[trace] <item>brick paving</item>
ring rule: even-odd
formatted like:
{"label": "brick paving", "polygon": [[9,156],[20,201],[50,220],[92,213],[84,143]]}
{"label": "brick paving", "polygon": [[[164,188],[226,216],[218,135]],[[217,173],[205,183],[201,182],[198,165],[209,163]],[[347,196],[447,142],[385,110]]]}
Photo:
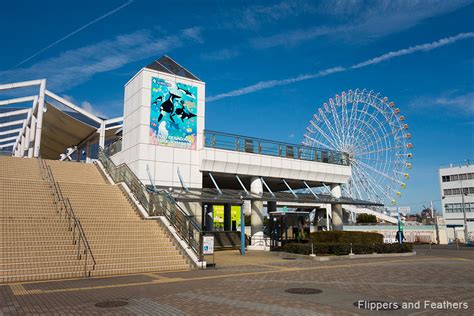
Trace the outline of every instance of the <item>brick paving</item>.
{"label": "brick paving", "polygon": [[[417,256],[368,259],[346,259],[322,262],[308,259],[286,260],[279,253],[257,252],[248,252],[244,258],[236,251],[217,252],[215,258],[217,265],[216,269],[161,273],[154,273],[109,277],[0,285],[0,315],[359,315],[382,314],[358,308],[352,305],[359,300],[394,302],[421,302],[421,309],[397,310],[385,313],[395,315],[474,315],[474,249],[457,250],[433,247],[431,251],[426,247],[419,247]],[[465,302],[470,305],[468,310],[443,310],[423,309],[424,300],[435,302]],[[287,288],[316,288],[323,291],[318,294],[299,295],[285,292]],[[106,301],[124,301],[127,305],[119,307],[101,308],[94,305]]]}

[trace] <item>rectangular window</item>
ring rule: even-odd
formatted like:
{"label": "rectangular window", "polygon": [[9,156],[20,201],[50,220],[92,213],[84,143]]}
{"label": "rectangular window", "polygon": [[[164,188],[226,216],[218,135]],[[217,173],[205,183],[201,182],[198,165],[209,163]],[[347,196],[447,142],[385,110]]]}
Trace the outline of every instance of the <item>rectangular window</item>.
{"label": "rectangular window", "polygon": [[448,176],[442,176],[442,182],[449,182],[450,181],[450,177]]}

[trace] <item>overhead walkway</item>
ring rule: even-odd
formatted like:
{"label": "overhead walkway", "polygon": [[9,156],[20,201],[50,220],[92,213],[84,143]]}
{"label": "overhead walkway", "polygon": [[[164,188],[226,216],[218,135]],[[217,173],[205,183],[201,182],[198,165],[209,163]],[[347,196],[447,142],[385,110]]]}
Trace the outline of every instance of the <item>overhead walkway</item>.
{"label": "overhead walkway", "polygon": [[357,207],[353,205],[344,205],[344,208],[349,211],[355,214],[367,214],[376,216],[379,219],[393,224],[397,224],[398,220],[395,218],[381,213],[370,209],[361,207],[362,208]]}

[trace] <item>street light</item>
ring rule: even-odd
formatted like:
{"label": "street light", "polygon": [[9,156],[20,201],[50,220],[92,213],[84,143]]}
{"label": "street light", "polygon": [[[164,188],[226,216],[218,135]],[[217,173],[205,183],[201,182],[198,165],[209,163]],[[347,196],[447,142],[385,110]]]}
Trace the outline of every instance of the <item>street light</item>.
{"label": "street light", "polygon": [[462,208],[464,220],[464,232],[465,242],[466,244],[469,242],[468,239],[468,230],[466,213],[465,208],[464,194],[465,195],[463,188],[462,179],[460,178],[461,191],[462,203]]}
{"label": "street light", "polygon": [[[464,192],[463,187],[462,180],[460,177],[459,182],[460,180],[461,192],[461,202],[463,215],[464,227],[464,234],[465,242],[467,245],[469,237],[468,232],[467,219],[465,207],[465,202],[464,198],[465,194],[466,196],[469,194],[465,193]],[[445,199],[445,196],[442,196],[442,199]]]}

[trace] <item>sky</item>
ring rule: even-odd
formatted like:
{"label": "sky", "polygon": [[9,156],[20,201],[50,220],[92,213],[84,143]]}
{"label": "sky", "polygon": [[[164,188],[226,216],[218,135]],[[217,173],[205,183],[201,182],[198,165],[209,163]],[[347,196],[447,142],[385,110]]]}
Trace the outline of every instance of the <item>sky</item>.
{"label": "sky", "polygon": [[474,158],[474,2],[465,0],[401,1],[360,1],[356,0],[310,1],[149,1],[143,0],[101,1],[9,1],[2,3],[0,14],[0,32],[2,43],[0,53],[0,83],[46,78],[48,89],[103,117],[115,117],[123,114],[123,85],[143,67],[164,54],[169,55],[206,83],[206,129],[295,143],[301,142],[308,122],[319,107],[331,97],[344,91],[357,88],[378,91],[396,103],[409,123],[414,145],[411,176],[399,204],[411,206],[416,212],[432,199],[439,210],[440,201],[438,169],[442,165]]}

